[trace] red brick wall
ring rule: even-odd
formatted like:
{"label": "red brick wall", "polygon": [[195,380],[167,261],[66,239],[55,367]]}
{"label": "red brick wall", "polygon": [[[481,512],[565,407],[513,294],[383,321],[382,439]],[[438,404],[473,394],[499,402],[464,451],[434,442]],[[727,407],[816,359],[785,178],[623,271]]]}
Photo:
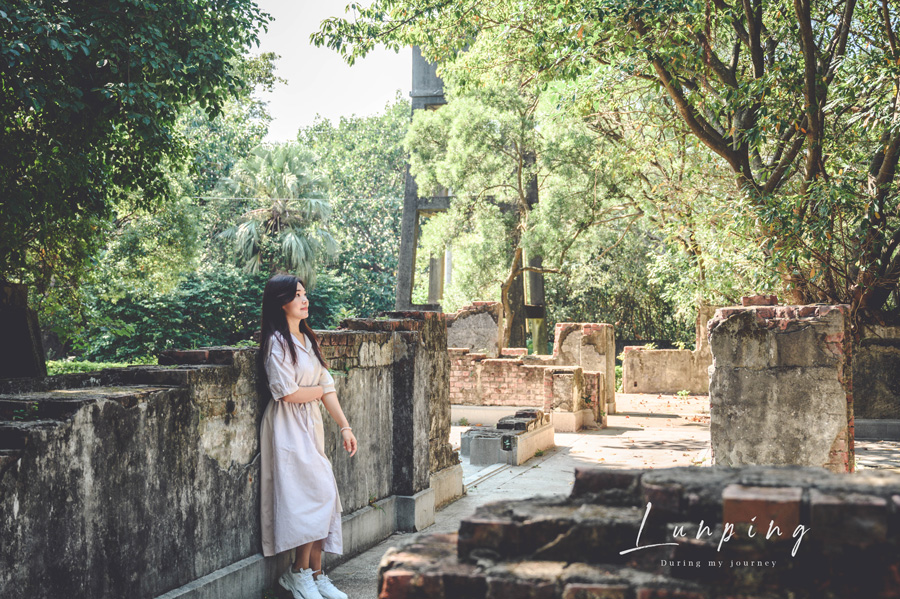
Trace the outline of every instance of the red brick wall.
{"label": "red brick wall", "polygon": [[451,348],[450,398],[451,404],[472,405],[518,406],[544,406],[544,376],[545,368],[537,366],[525,366],[520,359],[512,358],[490,359],[485,354],[471,353],[467,350]]}

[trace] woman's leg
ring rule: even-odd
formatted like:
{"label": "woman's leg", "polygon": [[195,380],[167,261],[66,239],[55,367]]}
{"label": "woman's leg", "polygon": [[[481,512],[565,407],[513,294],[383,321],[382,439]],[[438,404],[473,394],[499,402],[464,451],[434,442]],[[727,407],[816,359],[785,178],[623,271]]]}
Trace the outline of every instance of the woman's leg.
{"label": "woman's leg", "polygon": [[318,575],[322,573],[322,548],[324,539],[315,541],[309,544],[312,546],[309,557],[309,567],[313,569],[314,573],[314,578],[318,578]]}
{"label": "woman's leg", "polygon": [[[293,568],[294,573],[304,569],[309,569],[311,565],[311,556],[315,543],[321,543],[320,541],[313,541],[297,547],[295,551],[295,558]],[[321,569],[321,544],[320,545],[318,558],[318,568],[313,569]]]}

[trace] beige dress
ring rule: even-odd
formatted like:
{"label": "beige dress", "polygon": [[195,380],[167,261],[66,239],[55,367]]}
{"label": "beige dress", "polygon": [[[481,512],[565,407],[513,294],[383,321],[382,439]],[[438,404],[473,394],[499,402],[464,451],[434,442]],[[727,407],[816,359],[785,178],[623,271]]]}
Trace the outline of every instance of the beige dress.
{"label": "beige dress", "polygon": [[323,551],[342,554],[341,506],[336,483],[330,462],[325,454],[322,416],[319,400],[301,404],[281,401],[281,398],[294,392],[301,386],[322,386],[325,393],[336,391],[333,377],[319,362],[307,338],[302,342],[291,336],[297,355],[297,365],[292,364],[290,353],[283,344],[284,338],[278,332],[272,338],[269,352],[264,361],[268,382],[273,398],[267,405],[260,428],[261,462],[261,521],[263,554],[269,556],[324,538]]}

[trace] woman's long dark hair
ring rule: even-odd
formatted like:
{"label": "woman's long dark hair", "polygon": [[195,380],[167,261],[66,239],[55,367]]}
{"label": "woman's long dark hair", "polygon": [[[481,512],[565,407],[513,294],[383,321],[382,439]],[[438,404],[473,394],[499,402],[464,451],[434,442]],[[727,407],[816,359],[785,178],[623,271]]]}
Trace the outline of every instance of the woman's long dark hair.
{"label": "woman's long dark hair", "polygon": [[[290,355],[292,363],[296,365],[297,361],[297,354],[294,345],[290,340],[291,336],[283,306],[292,301],[296,296],[298,283],[305,288],[303,281],[297,277],[290,275],[275,275],[267,282],[263,292],[261,323],[261,331],[257,359],[258,379],[264,408],[270,396],[265,368],[265,360],[271,346],[275,332],[281,333],[281,341]],[[329,367],[321,353],[317,336],[308,324],[306,319],[302,319],[299,325],[300,331],[309,338],[314,352],[323,367]]]}

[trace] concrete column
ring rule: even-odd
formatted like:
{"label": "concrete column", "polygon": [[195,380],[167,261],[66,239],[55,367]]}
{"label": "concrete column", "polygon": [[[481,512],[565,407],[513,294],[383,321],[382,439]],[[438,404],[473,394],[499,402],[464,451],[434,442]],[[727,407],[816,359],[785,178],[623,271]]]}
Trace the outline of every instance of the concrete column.
{"label": "concrete column", "polygon": [[439,304],[443,295],[444,271],[444,256],[430,258],[429,267],[429,281],[428,304]]}
{"label": "concrete column", "polygon": [[752,306],[719,309],[709,326],[713,364],[710,370],[711,438],[713,452],[717,465],[729,466],[756,465],[795,465],[824,467],[837,472],[854,471],[851,355],[852,351],[849,306],[807,306]]}

